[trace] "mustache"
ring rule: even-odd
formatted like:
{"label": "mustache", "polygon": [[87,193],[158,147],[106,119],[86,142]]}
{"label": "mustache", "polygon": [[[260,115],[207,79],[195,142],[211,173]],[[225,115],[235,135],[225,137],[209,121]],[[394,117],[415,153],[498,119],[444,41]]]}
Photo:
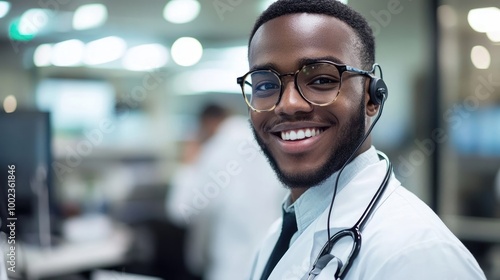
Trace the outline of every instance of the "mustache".
{"label": "mustache", "polygon": [[313,114],[307,113],[303,114],[285,115],[279,115],[275,118],[271,120],[266,124],[266,128],[274,127],[275,126],[286,123],[301,122],[314,122],[314,121],[318,122],[322,121],[317,118],[318,117],[314,118]]}

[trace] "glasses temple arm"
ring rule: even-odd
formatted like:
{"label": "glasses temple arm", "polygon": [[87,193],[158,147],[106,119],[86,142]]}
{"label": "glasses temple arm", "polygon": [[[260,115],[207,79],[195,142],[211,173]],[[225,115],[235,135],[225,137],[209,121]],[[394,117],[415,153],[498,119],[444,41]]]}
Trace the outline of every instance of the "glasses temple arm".
{"label": "glasses temple arm", "polygon": [[377,67],[380,73],[380,78],[383,79],[383,75],[382,70],[379,64],[378,63],[374,63],[371,70],[369,71],[363,70],[350,66],[346,65],[346,70],[352,72],[354,72],[360,74],[371,76],[375,73]]}

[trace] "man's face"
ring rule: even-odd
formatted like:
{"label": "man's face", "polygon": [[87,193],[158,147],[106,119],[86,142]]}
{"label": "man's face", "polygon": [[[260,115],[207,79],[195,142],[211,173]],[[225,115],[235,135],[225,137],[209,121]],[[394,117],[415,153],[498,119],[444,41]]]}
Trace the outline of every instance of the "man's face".
{"label": "man's face", "polygon": [[[251,112],[250,117],[256,139],[283,183],[290,187],[307,188],[318,184],[337,171],[354,151],[364,135],[366,115],[372,116],[373,105],[368,105],[368,99],[362,76],[347,72],[343,74],[340,94],[334,103],[323,107],[312,105],[303,99],[295,87],[292,76],[283,78],[283,95],[277,107],[271,112]],[[274,19],[261,26],[255,34],[250,45],[249,60],[251,69],[273,69],[281,73],[294,72],[303,66],[304,60],[325,59],[359,68],[362,68],[358,53],[358,38],[355,33],[348,25],[333,17],[311,14],[292,14]],[[303,139],[284,140],[281,134],[295,133]],[[366,142],[357,153],[367,150],[370,144]]]}

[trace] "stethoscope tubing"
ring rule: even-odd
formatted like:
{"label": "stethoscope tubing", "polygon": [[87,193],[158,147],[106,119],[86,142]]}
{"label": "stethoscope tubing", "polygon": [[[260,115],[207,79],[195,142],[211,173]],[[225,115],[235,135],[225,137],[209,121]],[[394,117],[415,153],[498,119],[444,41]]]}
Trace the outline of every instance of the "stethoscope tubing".
{"label": "stethoscope tubing", "polygon": [[[315,261],[307,279],[308,280],[313,280],[332,259],[337,259],[337,269],[335,275],[335,279],[339,280],[343,279],[351,267],[361,248],[362,239],[361,232],[369,218],[371,217],[376,205],[379,201],[388,185],[391,176],[393,172],[393,168],[392,164],[386,155],[382,152],[378,152],[379,157],[385,160],[387,164],[387,171],[381,184],[367,206],[365,210],[356,223],[351,228],[343,229],[334,234],[324,245]],[[341,239],[350,236],[353,240],[353,246],[345,264],[342,264],[341,260],[330,253],[334,245]]]}

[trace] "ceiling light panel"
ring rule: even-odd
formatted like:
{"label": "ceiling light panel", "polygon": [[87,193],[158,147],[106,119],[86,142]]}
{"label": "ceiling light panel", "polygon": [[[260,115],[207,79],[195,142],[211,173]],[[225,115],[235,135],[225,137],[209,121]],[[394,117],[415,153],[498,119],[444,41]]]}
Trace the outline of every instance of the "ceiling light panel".
{"label": "ceiling light panel", "polygon": [[467,17],[469,24],[474,31],[478,32],[483,32],[498,31],[500,27],[500,9],[496,7],[488,7],[484,8],[479,8],[470,10]]}
{"label": "ceiling light panel", "polygon": [[477,45],[479,46],[474,46],[471,51],[471,60],[474,66],[478,69],[488,69],[490,66],[491,61],[491,57],[489,51],[483,46],[481,46]]}
{"label": "ceiling light panel", "polygon": [[166,65],[168,61],[168,51],[163,45],[159,44],[145,44],[147,45],[142,45],[131,48],[126,52],[123,58],[123,67],[128,70],[137,71],[145,71],[157,68],[160,68]]}
{"label": "ceiling light panel", "polygon": [[73,39],[74,40],[69,40],[58,43],[53,46],[52,51],[51,60],[51,64],[58,66],[64,67],[71,66],[77,66],[81,65],[83,59],[84,51],[85,44],[79,40]]}
{"label": "ceiling light panel", "polygon": [[51,12],[50,10],[42,9],[29,9],[21,15],[18,27],[19,34],[24,35],[35,35],[41,30],[48,24]]}
{"label": "ceiling light panel", "polygon": [[497,43],[500,42],[500,30],[496,31],[491,31],[486,33],[488,38],[493,42]]}
{"label": "ceiling light panel", "polygon": [[101,4],[89,4],[78,7],[75,12],[73,18],[73,28],[76,30],[82,30],[94,28],[98,27],[102,25],[106,22],[108,15],[107,9],[105,5]]}
{"label": "ceiling light panel", "polygon": [[194,65],[199,62],[203,54],[203,48],[201,44],[197,39],[190,37],[183,37],[176,40],[173,44],[171,50],[172,59],[179,65],[184,66],[190,66]]}
{"label": "ceiling light panel", "polygon": [[11,5],[10,4],[9,2],[4,1],[0,1],[0,18],[1,18],[7,15],[10,10]]}
{"label": "ceiling light panel", "polygon": [[117,60],[123,56],[126,50],[127,46],[126,42],[121,38],[114,36],[110,36],[97,40],[87,43],[85,47],[84,63],[88,65],[95,65],[102,64]]}
{"label": "ceiling light panel", "polygon": [[196,0],[170,0],[166,5],[163,11],[163,15],[166,20],[172,23],[179,24],[187,23],[192,21],[199,15],[200,9],[200,3]]}
{"label": "ceiling light panel", "polygon": [[33,58],[34,65],[38,67],[43,67],[50,66],[51,64],[52,49],[52,45],[50,44],[43,44],[38,46],[35,50]]}

